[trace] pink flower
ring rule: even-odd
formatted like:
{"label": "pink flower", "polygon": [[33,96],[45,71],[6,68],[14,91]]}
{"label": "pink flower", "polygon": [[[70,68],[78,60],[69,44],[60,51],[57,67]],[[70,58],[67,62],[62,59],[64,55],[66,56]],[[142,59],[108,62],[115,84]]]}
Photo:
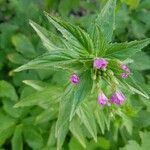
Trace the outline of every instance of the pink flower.
{"label": "pink flower", "polygon": [[121,76],[122,78],[126,78],[130,75],[126,73],[122,73]]}
{"label": "pink flower", "polygon": [[127,65],[123,64],[122,63],[121,68],[124,72],[121,74],[122,79],[123,78],[127,78],[129,76],[130,72],[130,70]]}
{"label": "pink flower", "polygon": [[125,101],[125,97],[121,91],[116,91],[111,97],[110,99],[112,103],[119,105],[120,105]]}
{"label": "pink flower", "polygon": [[124,71],[129,72],[130,72],[130,70],[127,65],[123,64],[122,63],[121,67]]}
{"label": "pink flower", "polygon": [[98,58],[94,60],[93,67],[97,69],[103,69],[107,67],[108,63],[108,61],[106,59],[102,58]]}
{"label": "pink flower", "polygon": [[98,103],[103,106],[107,104],[108,99],[107,98],[104,94],[104,93],[101,92],[98,96]]}
{"label": "pink flower", "polygon": [[70,78],[70,82],[73,84],[79,84],[80,80],[77,74],[72,74]]}

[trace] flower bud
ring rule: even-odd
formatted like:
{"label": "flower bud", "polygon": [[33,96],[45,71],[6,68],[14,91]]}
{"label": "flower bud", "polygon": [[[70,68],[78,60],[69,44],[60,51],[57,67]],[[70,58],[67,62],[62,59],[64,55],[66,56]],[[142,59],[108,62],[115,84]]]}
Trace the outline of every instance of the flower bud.
{"label": "flower bud", "polygon": [[126,73],[122,73],[121,76],[122,78],[126,78],[130,75]]}
{"label": "flower bud", "polygon": [[93,67],[97,69],[105,69],[107,67],[108,63],[108,61],[106,59],[102,58],[98,58],[94,60]]}
{"label": "flower bud", "polygon": [[77,74],[72,74],[70,78],[70,82],[73,84],[79,84],[80,80]]}
{"label": "flower bud", "polygon": [[101,92],[98,96],[98,103],[103,106],[106,105],[108,100],[104,93]]}
{"label": "flower bud", "polygon": [[125,72],[130,72],[130,70],[127,65],[123,64],[121,66],[122,70],[127,71]]}
{"label": "flower bud", "polygon": [[112,103],[119,105],[120,105],[125,101],[125,97],[121,91],[116,91],[111,97],[110,99]]}

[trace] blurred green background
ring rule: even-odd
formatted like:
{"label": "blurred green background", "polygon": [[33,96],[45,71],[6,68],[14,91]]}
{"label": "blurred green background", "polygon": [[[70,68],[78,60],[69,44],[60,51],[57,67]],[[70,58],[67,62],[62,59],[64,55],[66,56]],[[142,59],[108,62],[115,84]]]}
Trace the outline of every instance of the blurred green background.
{"label": "blurred green background", "polygon": [[[56,140],[54,137],[53,128],[53,124],[55,124],[57,118],[58,110],[50,112],[44,112],[45,107],[38,106],[18,109],[12,107],[19,99],[32,94],[36,90],[22,82],[24,80],[41,80],[53,85],[58,86],[63,86],[67,79],[67,75],[60,71],[42,70],[30,70],[12,74],[12,70],[25,63],[46,51],[37,35],[29,24],[29,20],[32,20],[52,31],[58,34],[54,27],[50,25],[44,16],[43,11],[47,12],[54,15],[59,16],[71,22],[84,28],[90,23],[90,19],[101,10],[107,0],[0,0],[0,150],[20,150],[24,149],[26,150],[30,149],[51,150],[56,149]],[[106,134],[98,137],[98,144],[89,139],[87,149],[90,150],[120,149],[125,150],[149,150],[150,148],[149,142],[150,136],[150,101],[142,99],[136,95],[131,97],[136,107],[138,112],[136,117],[134,119],[134,130],[132,135],[118,135],[119,138],[115,137],[115,131],[112,131],[111,137]],[[118,0],[116,10],[116,27],[114,41],[121,42],[146,38],[150,37],[150,0]],[[135,72],[139,81],[142,81],[143,85],[140,86],[147,87],[150,91],[150,46],[147,46],[144,50],[133,57],[134,61],[131,67],[134,68]],[[76,139],[72,137],[69,132],[64,145],[64,149],[77,150],[83,149]],[[60,76],[65,76],[60,80],[59,81]]]}

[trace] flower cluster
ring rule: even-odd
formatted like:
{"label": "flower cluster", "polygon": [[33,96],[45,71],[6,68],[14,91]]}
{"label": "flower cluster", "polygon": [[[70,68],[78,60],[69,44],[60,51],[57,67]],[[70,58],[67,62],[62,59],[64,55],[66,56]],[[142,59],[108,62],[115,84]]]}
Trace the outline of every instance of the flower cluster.
{"label": "flower cluster", "polygon": [[98,96],[98,103],[103,106],[106,105],[108,105],[112,103],[118,105],[124,104],[122,103],[125,101],[125,97],[121,91],[117,91],[111,95],[110,99],[107,98],[103,92],[101,92]]}
{"label": "flower cluster", "polygon": [[130,70],[127,65],[123,64],[121,64],[121,69],[122,67],[123,73],[121,75],[122,78],[127,78],[129,76],[130,72]]}
{"label": "flower cluster", "polygon": [[[105,94],[101,91],[98,96],[98,104],[102,105],[101,106],[113,104],[119,105],[123,104],[126,98],[125,97],[123,93],[119,90],[115,90],[115,92],[109,97],[111,98],[107,98]],[[104,58],[95,58],[93,62],[93,66],[94,70],[99,70],[106,71],[107,68],[109,64],[108,60],[107,60]],[[122,72],[120,76],[122,77],[120,78],[127,78],[129,75],[130,74],[130,70],[127,65],[123,64],[121,64],[120,67],[120,69]],[[70,78],[70,82],[75,85],[79,84],[80,83],[80,79],[78,75],[74,73],[75,74],[72,74]]]}

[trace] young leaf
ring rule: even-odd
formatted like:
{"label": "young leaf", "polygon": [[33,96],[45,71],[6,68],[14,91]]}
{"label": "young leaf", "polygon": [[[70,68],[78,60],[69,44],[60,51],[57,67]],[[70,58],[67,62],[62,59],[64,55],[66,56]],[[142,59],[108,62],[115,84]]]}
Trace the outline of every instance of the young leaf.
{"label": "young leaf", "polygon": [[95,21],[96,23],[96,25],[98,25],[104,36],[108,43],[109,42],[112,40],[112,37],[115,23],[115,12],[116,0],[108,0],[108,1],[104,7],[101,12],[97,17]]}
{"label": "young leaf", "polygon": [[93,48],[93,44],[92,41],[87,33],[79,27],[77,27],[69,23],[67,23],[57,18],[51,16],[46,13],[45,14],[50,22],[57,28],[68,41],[69,42],[76,47],[78,47],[79,48],[81,53],[86,53],[84,54],[88,53],[86,52],[91,53]]}
{"label": "young leaf", "polygon": [[89,31],[93,41],[94,45],[94,52],[96,56],[102,56],[107,48],[107,43],[108,45],[107,41],[106,41],[104,36],[101,30],[97,24],[95,23],[94,22],[92,26],[91,24],[90,30],[91,31]]}
{"label": "young leaf", "polygon": [[149,44],[150,43],[150,39],[145,39],[143,40],[138,41],[134,41],[127,43],[129,42],[121,43],[115,43],[110,45],[110,48],[108,48],[105,55],[106,55],[106,57],[114,58],[118,58],[119,59],[124,60],[130,57],[141,50],[143,48]]}

